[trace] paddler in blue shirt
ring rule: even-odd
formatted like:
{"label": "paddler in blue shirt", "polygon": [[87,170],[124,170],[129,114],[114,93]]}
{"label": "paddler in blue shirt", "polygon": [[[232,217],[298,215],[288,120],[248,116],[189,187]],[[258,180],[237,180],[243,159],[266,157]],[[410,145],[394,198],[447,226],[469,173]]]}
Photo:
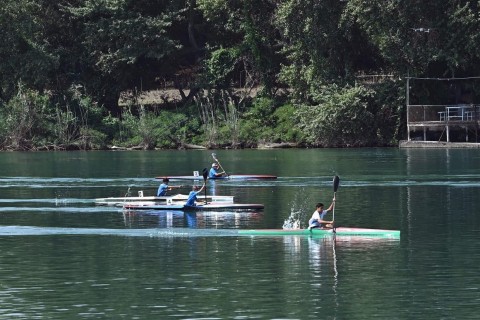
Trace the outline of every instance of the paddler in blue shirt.
{"label": "paddler in blue shirt", "polygon": [[218,172],[219,166],[217,163],[212,163],[212,166],[209,172],[208,178],[213,179],[222,177],[225,173],[224,171],[220,172]]}
{"label": "paddler in blue shirt", "polygon": [[196,206],[197,194],[201,192],[204,188],[205,186],[205,182],[201,188],[197,187],[199,186],[194,186],[192,191],[190,192],[187,200],[185,204],[185,206]]}
{"label": "paddler in blue shirt", "polygon": [[162,181],[162,185],[161,183],[160,185],[157,192],[157,197],[160,196],[166,196],[167,192],[168,191],[172,189],[168,187],[169,180],[168,178],[164,178]]}
{"label": "paddler in blue shirt", "polygon": [[183,186],[169,186],[169,179],[167,178],[163,178],[162,183],[159,187],[157,191],[157,197],[161,196],[165,196],[167,195],[167,191],[170,191],[176,188],[180,188]]}
{"label": "paddler in blue shirt", "polygon": [[335,197],[332,203],[328,209],[324,210],[324,204],[322,203],[317,203],[316,208],[309,221],[309,225],[308,229],[317,228],[332,228],[333,226],[333,222],[335,221],[331,221],[323,220],[323,219],[326,214],[333,209],[335,201]]}

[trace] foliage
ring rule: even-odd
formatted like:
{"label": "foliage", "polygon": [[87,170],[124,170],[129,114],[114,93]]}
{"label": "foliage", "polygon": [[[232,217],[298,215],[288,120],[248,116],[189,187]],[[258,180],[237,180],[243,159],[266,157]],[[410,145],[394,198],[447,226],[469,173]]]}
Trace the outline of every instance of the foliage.
{"label": "foliage", "polygon": [[195,118],[189,120],[185,114],[176,112],[163,111],[156,117],[154,133],[156,138],[156,146],[162,148],[173,148],[182,146],[190,141],[195,131],[194,127],[198,126],[198,122]]}
{"label": "foliage", "polygon": [[41,131],[46,126],[41,124],[49,117],[49,105],[50,103],[48,95],[42,95],[33,90],[27,89],[20,84],[18,87],[18,94],[8,102],[0,111],[0,142],[3,149],[24,150],[29,150],[33,148],[33,140],[37,134],[43,135]]}
{"label": "foliage", "polygon": [[134,115],[130,110],[124,113],[122,123],[112,123],[111,125],[119,126],[121,134],[112,141],[114,145],[126,147],[135,147],[147,150],[158,148],[172,148],[179,147],[188,142],[192,138],[188,135],[194,130],[195,125],[195,121],[188,121],[186,115],[176,112],[162,111],[157,115],[145,111],[145,106],[138,106],[139,116]]}
{"label": "foliage", "polygon": [[[319,146],[394,145],[405,133],[404,80],[392,81],[407,76],[434,77],[471,77],[480,74],[479,2],[446,0],[440,3],[416,0],[328,1],[304,0],[137,0],[4,0],[0,9],[0,142],[3,149],[29,150],[34,149],[103,148],[111,144],[147,149],[182,147],[190,142],[211,147],[239,147],[254,146],[261,142],[296,142]],[[141,105],[137,102],[125,111],[117,105],[122,91],[140,92],[161,86],[179,90],[180,99],[158,106]],[[448,94],[436,88],[425,86],[411,96],[418,102],[430,95]],[[390,75],[389,79],[375,84],[362,84],[358,77],[369,74]]]}
{"label": "foliage", "polygon": [[0,48],[0,99],[9,100],[17,95],[17,90],[16,85],[20,82],[30,89],[44,89],[52,80],[51,70],[59,65],[58,57],[48,49],[48,41],[46,41],[41,29],[45,28],[44,21],[38,19],[34,19],[35,13],[41,11],[38,1],[30,0],[3,0],[0,9]]}
{"label": "foliage", "polygon": [[140,117],[135,116],[130,110],[123,113],[123,118],[121,122],[121,131],[123,139],[121,140],[113,140],[114,145],[129,147],[139,147],[143,149],[152,149],[156,140],[153,131],[155,118],[150,114],[146,114],[144,109],[141,106]]}
{"label": "foliage", "polygon": [[273,99],[265,98],[255,99],[249,111],[245,113],[241,123],[240,124],[240,139],[245,142],[247,146],[254,146],[261,142],[270,142],[272,135],[272,131],[271,127],[272,123],[272,116],[275,107]]}
{"label": "foliage", "polygon": [[232,73],[234,70],[236,62],[239,57],[239,53],[236,48],[232,48],[228,49],[221,48],[211,52],[210,58],[205,60],[204,66],[205,72],[205,82],[211,86],[216,87],[227,88],[231,86]]}
{"label": "foliage", "polygon": [[306,141],[316,146],[328,147],[343,146],[348,146],[357,147],[375,144],[376,140],[376,136],[375,117],[371,109],[372,91],[362,87],[340,87],[332,85],[320,89],[316,94],[317,105],[300,105],[297,114],[299,118],[299,125],[306,136]]}
{"label": "foliage", "polygon": [[279,107],[275,110],[272,116],[274,120],[275,124],[273,127],[272,137],[274,142],[286,142],[303,143],[303,133],[298,128],[295,114],[296,110],[293,104],[287,104]]}
{"label": "foliage", "polygon": [[21,82],[18,86],[18,94],[0,109],[1,117],[0,129],[3,148],[19,150],[42,149],[66,149],[70,148],[83,149],[97,148],[105,146],[106,135],[97,129],[91,127],[97,127],[102,118],[102,109],[88,97],[73,88],[65,93],[70,95],[58,100],[48,92],[43,94],[37,91],[26,88]]}
{"label": "foliage", "polygon": [[258,98],[253,101],[252,107],[244,115],[240,124],[240,140],[245,142],[246,146],[254,146],[259,143],[284,142],[302,142],[301,134],[297,127],[295,113],[295,107],[289,104],[278,107],[273,99],[265,98]]}
{"label": "foliage", "polygon": [[169,7],[168,2],[156,1],[157,7],[150,5],[142,6],[142,4],[126,0],[106,0],[102,1],[86,0],[76,4],[70,4],[63,7],[73,21],[82,26],[81,32],[78,39],[85,48],[79,57],[86,68],[82,80],[89,92],[102,100],[106,94],[110,99],[104,102],[115,112],[120,92],[158,75],[150,73],[153,66],[159,66],[174,52],[180,48],[179,43],[171,38],[170,34],[167,32],[178,13],[173,7]]}
{"label": "foliage", "polygon": [[278,31],[272,22],[275,18],[275,13],[277,5],[276,1],[268,0],[255,1],[253,0],[237,1],[225,0],[221,1],[215,0],[197,0],[198,9],[209,24],[211,36],[207,39],[207,47],[214,51],[220,48],[238,50],[238,57],[235,72],[231,76],[236,85],[245,86],[261,86],[264,95],[272,96],[280,85],[278,81],[277,76],[283,56],[277,48],[279,47]]}
{"label": "foliage", "polygon": [[[474,30],[478,30],[480,21],[478,2],[472,1],[445,1],[437,3],[427,1],[409,0],[400,2],[376,0],[367,2],[359,0],[348,1],[342,18],[344,23],[350,24],[357,23],[365,33],[370,41],[378,50],[385,62],[384,69],[394,71],[400,74],[408,73],[419,75],[428,73],[432,76],[452,76],[473,72],[476,76],[480,70],[471,63],[479,57],[479,37]],[[469,65],[475,69],[464,68]]]}
{"label": "foliage", "polygon": [[403,132],[406,132],[406,116],[405,107],[406,103],[404,95],[405,89],[404,82],[399,80],[391,80],[377,84],[371,88],[374,90],[374,100],[372,104],[377,109],[374,113],[376,118],[377,137],[377,141],[376,145],[383,146],[395,145],[398,140],[405,139]]}
{"label": "foliage", "polygon": [[403,87],[395,81],[387,81],[368,87],[359,85],[355,87],[341,87],[334,85],[322,87],[313,94],[316,104],[312,105],[300,105],[297,111],[299,126],[306,137],[307,143],[317,146],[334,147],[349,146],[353,147],[374,146],[388,146],[401,137],[399,131],[405,121],[402,115],[405,102],[401,94]]}
{"label": "foliage", "polygon": [[343,29],[339,23],[343,5],[342,1],[328,2],[321,2],[313,0],[296,1],[292,0],[281,1],[277,11],[275,23],[282,37],[282,48],[287,60],[280,73],[281,79],[287,83],[289,87],[293,89],[295,97],[300,101],[309,101],[311,88],[326,82],[336,81],[340,78],[352,77],[351,54],[359,51],[349,51],[349,41],[347,31]]}

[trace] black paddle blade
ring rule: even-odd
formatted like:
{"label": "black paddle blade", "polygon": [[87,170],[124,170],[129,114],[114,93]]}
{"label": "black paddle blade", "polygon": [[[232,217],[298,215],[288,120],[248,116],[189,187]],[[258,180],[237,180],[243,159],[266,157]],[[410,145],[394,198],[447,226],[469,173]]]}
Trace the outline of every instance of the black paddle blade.
{"label": "black paddle blade", "polygon": [[337,192],[338,186],[339,188],[340,178],[338,176],[334,176],[333,181],[333,186],[334,192]]}
{"label": "black paddle blade", "polygon": [[209,173],[207,168],[204,168],[202,171],[202,175],[205,181],[207,180],[208,176]]}

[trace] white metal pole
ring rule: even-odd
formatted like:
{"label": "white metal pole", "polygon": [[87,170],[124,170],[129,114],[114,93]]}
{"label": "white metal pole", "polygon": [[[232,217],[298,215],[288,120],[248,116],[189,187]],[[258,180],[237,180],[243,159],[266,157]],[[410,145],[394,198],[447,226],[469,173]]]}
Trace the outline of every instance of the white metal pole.
{"label": "white metal pole", "polygon": [[406,98],[407,116],[407,140],[410,141],[411,141],[410,135],[410,131],[409,110],[409,82],[410,78],[408,77],[407,76],[406,91]]}

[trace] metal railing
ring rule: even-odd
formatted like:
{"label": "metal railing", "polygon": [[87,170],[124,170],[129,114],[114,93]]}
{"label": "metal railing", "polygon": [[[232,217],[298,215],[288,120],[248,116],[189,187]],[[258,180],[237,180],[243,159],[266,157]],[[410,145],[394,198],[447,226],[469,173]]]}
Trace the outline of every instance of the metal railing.
{"label": "metal railing", "polygon": [[440,123],[453,122],[474,122],[480,120],[480,105],[468,104],[459,104],[455,105],[407,105],[407,120],[408,124],[422,122]]}

